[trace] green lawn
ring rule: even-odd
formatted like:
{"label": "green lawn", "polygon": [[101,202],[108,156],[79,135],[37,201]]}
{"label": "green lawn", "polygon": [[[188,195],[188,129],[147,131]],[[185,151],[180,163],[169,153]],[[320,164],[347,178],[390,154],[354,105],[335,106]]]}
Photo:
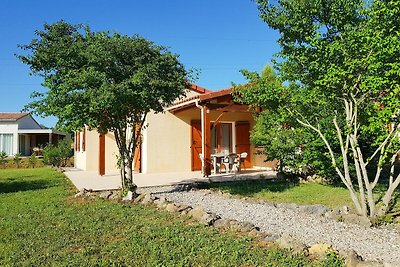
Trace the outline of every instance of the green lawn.
{"label": "green lawn", "polygon": [[74,191],[63,175],[46,168],[37,169],[0,170],[0,266],[256,266],[332,266],[332,262],[311,262],[303,256],[296,256],[284,251],[262,248],[249,238],[238,236],[230,232],[222,234],[214,229],[199,225],[177,215],[158,211],[152,207],[144,207],[140,205],[126,205],[102,200],[86,201],[73,198]]}
{"label": "green lawn", "polygon": [[351,206],[353,205],[347,189],[342,187],[337,187],[312,183],[304,184],[292,183],[282,180],[258,180],[254,181],[242,181],[226,183],[212,183],[209,187],[231,193],[231,194],[262,199],[277,203],[315,204],[321,204],[333,208],[344,205]]}
{"label": "green lawn", "polygon": [[[348,191],[345,187],[329,185],[323,185],[315,183],[296,183],[283,180],[256,180],[254,181],[243,181],[219,183],[213,183],[205,185],[206,188],[217,189],[231,194],[265,200],[277,203],[295,203],[301,205],[321,204],[331,208],[334,208],[345,205],[350,207],[354,207]],[[379,185],[376,189],[376,197],[384,193],[384,185]],[[394,214],[400,212],[400,201],[397,202],[393,209]],[[395,198],[398,200],[400,196],[400,189]]]}

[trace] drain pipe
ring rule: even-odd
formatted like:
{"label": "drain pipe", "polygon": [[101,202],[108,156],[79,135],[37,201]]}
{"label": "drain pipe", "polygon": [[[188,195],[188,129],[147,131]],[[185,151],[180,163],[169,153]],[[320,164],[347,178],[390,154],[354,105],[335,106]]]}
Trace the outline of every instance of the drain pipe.
{"label": "drain pipe", "polygon": [[201,159],[202,165],[202,172],[203,178],[205,174],[204,171],[205,164],[204,162],[205,148],[205,144],[204,127],[204,107],[200,105],[199,104],[199,100],[198,98],[195,102],[196,107],[200,109],[201,113],[201,125],[202,143],[202,155]]}

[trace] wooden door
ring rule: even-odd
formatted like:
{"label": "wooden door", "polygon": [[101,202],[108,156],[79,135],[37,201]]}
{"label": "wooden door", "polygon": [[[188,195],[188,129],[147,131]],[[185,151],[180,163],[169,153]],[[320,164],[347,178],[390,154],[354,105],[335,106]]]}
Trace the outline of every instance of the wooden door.
{"label": "wooden door", "polygon": [[250,142],[250,126],[249,122],[236,122],[236,153],[239,154],[243,152],[247,152],[247,157],[244,162],[245,169],[246,168],[252,168],[251,163]]}
{"label": "wooden door", "polygon": [[141,171],[141,141],[139,138],[139,143],[136,148],[135,150],[134,157],[134,171],[140,173]]}
{"label": "wooden door", "polygon": [[202,152],[202,137],[201,126],[201,122],[196,120],[191,122],[191,167],[192,171],[197,171],[201,170],[202,166],[202,163],[199,154],[203,153]]}
{"label": "wooden door", "polygon": [[[134,171],[138,173],[142,172],[141,171],[141,137],[140,135],[137,141],[138,142],[136,148],[135,146],[134,155]],[[135,128],[135,135],[139,134],[137,133],[140,129],[137,125]]]}

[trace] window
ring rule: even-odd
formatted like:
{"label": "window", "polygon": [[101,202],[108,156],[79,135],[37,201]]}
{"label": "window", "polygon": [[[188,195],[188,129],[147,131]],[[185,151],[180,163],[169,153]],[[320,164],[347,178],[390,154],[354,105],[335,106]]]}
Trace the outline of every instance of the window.
{"label": "window", "polygon": [[0,134],[0,152],[4,152],[9,156],[11,156],[13,153],[13,134]]}

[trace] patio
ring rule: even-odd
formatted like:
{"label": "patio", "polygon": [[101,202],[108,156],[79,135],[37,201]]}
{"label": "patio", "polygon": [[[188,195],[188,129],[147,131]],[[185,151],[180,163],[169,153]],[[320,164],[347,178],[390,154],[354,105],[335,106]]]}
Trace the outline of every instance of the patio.
{"label": "patio", "polygon": [[[160,173],[148,174],[138,173],[134,175],[134,180],[138,187],[145,187],[162,186],[182,184],[188,184],[198,182],[221,182],[243,180],[268,179],[272,179],[276,178],[276,171],[266,170],[250,169],[241,172],[240,174],[228,173],[224,173],[212,175],[208,178],[202,177],[201,171],[187,172],[180,172]],[[64,173],[71,181],[78,190],[85,188],[96,191],[117,189],[121,187],[120,175],[118,171],[111,171],[101,177],[96,171],[85,171],[74,168],[66,168]]]}

